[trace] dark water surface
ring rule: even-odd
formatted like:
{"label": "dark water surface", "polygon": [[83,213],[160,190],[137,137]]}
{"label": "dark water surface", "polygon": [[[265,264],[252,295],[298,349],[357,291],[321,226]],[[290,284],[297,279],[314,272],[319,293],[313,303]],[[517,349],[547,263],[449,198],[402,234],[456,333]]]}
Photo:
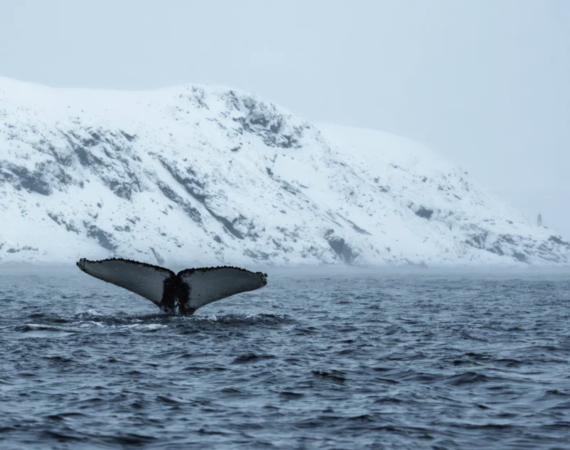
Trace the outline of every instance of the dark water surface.
{"label": "dark water surface", "polygon": [[557,449],[570,449],[570,275],[475,275],[420,272],[413,274],[296,275],[291,273],[271,274],[266,289],[217,302],[186,318],[165,316],[146,300],[77,272],[41,273],[0,270],[0,449],[30,448],[274,449]]}

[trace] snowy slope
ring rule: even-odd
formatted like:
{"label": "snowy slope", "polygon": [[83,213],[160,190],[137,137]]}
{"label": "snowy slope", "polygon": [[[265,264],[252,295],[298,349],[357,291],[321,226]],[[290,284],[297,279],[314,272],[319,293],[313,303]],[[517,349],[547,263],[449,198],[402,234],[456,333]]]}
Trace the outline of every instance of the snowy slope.
{"label": "snowy slope", "polygon": [[549,230],[532,226],[517,212],[498,201],[474,183],[461,170],[415,142],[384,133],[327,125],[314,125],[248,93],[226,88],[190,85],[147,92],[60,90],[0,78],[0,261],[72,262],[80,257],[99,258],[121,256],[161,264],[241,264],[251,262],[282,264],[348,263],[355,264],[389,264],[567,263],[570,259],[570,245]]}

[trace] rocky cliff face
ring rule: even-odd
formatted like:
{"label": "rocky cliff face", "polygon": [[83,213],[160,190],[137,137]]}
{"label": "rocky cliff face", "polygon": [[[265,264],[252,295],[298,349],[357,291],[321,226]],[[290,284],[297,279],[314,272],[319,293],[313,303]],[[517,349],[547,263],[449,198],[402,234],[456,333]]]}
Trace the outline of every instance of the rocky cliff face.
{"label": "rocky cliff face", "polygon": [[161,264],[241,264],[245,263],[296,264],[340,263],[363,264],[567,263],[570,259],[570,243],[545,228],[532,227],[520,214],[503,204],[468,179],[467,174],[413,141],[379,132],[312,124],[252,95],[232,89],[190,86],[146,92],[58,90],[0,78],[0,261],[71,262],[80,257],[99,258],[121,256]]}

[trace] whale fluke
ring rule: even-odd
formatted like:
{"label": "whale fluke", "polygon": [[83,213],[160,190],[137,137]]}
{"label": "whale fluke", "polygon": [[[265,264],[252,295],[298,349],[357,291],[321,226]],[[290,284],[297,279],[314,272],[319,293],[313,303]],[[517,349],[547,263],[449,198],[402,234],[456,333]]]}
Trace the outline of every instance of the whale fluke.
{"label": "whale fluke", "polygon": [[82,258],[77,264],[80,270],[92,276],[102,280],[124,288],[146,298],[159,306],[163,298],[164,288],[164,283],[169,279],[176,276],[172,271],[164,268],[134,261],[121,259],[110,259],[98,261],[92,261]]}
{"label": "whale fluke", "polygon": [[236,294],[261,288],[267,284],[267,274],[259,272],[252,272],[242,268],[224,266],[220,267],[188,269],[183,270],[176,274],[170,270],[165,268],[135,261],[115,258],[98,261],[91,261],[83,258],[76,263],[80,270],[92,276],[124,288],[150,300],[167,313],[176,314],[191,315],[199,308],[210,303]]}

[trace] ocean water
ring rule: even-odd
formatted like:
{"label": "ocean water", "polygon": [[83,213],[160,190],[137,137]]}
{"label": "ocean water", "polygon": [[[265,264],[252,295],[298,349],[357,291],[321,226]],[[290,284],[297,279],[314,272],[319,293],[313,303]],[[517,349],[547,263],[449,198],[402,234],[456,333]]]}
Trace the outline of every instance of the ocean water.
{"label": "ocean water", "polygon": [[164,316],[151,302],[74,270],[0,269],[0,449],[148,448],[157,449],[570,449],[570,275],[542,273],[446,273],[427,270],[401,273],[378,270],[347,273],[269,271],[269,285],[262,290],[226,299],[203,308],[193,317]]}

